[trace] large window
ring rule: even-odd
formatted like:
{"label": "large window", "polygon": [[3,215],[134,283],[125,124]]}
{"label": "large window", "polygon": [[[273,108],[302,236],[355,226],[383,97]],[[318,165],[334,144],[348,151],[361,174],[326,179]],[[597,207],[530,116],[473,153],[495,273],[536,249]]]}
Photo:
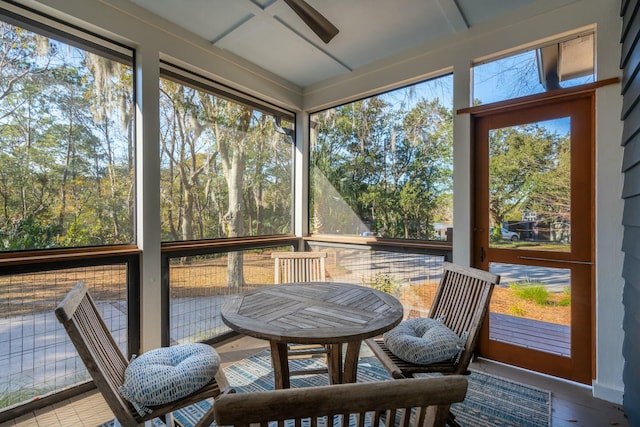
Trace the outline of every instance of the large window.
{"label": "large window", "polygon": [[452,222],[453,125],[452,106],[452,75],[442,77],[311,114],[311,175],[310,229],[313,233],[428,240],[441,240],[451,236]]}
{"label": "large window", "polygon": [[294,121],[294,115],[251,101],[246,101],[236,95],[214,88],[212,84],[194,76],[188,77],[164,70],[160,83],[161,205],[162,237],[163,241],[181,241],[292,233],[292,180]]}
{"label": "large window", "polygon": [[0,10],[0,250],[4,251],[133,243],[134,239],[133,106],[132,51],[101,41],[82,40],[77,37],[29,20],[19,21],[11,15]]}

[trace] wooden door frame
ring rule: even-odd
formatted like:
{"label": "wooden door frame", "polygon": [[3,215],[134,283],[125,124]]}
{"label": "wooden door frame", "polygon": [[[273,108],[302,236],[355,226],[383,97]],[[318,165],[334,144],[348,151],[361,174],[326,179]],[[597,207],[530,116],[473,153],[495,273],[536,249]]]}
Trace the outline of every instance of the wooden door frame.
{"label": "wooden door frame", "polygon": [[[522,358],[522,347],[489,340],[489,321],[484,323],[478,350],[479,355],[514,365],[589,384],[595,376],[595,245],[595,87],[584,90],[573,90],[563,94],[556,93],[547,97],[539,95],[526,98],[527,102],[516,100],[476,112],[471,111],[472,155],[472,239],[472,266],[489,270],[488,248],[489,234],[487,212],[483,213],[480,205],[489,199],[488,181],[489,167],[488,156],[479,159],[479,154],[488,151],[488,130],[524,123],[535,122],[558,117],[563,109],[567,108],[567,115],[577,115],[581,121],[588,120],[588,124],[571,122],[571,145],[572,167],[575,161],[589,164],[589,173],[578,173],[573,166],[571,172],[572,185],[571,194],[572,203],[571,222],[572,229],[590,229],[588,237],[572,232],[572,248],[570,253],[553,253],[554,267],[570,269],[572,280],[576,283],[588,283],[588,286],[572,288],[571,333],[571,359],[535,350],[525,350],[533,357]],[[548,251],[527,250],[527,265],[550,266],[548,262],[535,261],[535,258],[545,259],[551,257]],[[507,250],[494,248],[492,253],[503,255],[499,262],[523,263],[517,253],[512,253]],[[588,140],[589,150],[584,149],[584,140]],[[586,195],[582,191],[589,186],[590,193]],[[581,215],[586,209],[589,215]],[[576,147],[581,141],[581,148]]]}

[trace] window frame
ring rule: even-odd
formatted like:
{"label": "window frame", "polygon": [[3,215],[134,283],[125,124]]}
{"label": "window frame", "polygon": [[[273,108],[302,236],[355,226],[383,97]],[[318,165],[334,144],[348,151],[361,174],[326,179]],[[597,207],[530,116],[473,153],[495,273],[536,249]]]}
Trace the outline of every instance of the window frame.
{"label": "window frame", "polygon": [[[132,76],[131,94],[134,107],[137,98],[136,89],[135,56],[135,49],[125,44],[100,35],[85,28],[73,24],[27,6],[7,2],[0,6],[0,20],[6,23],[90,53],[98,55],[131,68]],[[72,259],[97,256],[101,253],[109,254],[114,250],[121,250],[128,251],[137,246],[137,220],[135,212],[138,200],[135,192],[137,176],[135,162],[137,142],[135,132],[132,141],[133,151],[131,162],[134,166],[131,184],[134,193],[132,197],[134,204],[133,215],[130,219],[132,225],[131,240],[126,243],[118,243],[94,245],[70,246],[63,246],[51,248],[32,248],[0,251],[0,260],[13,260],[18,263],[40,257],[40,254],[60,254],[60,259]],[[132,126],[135,130],[137,119],[134,115]]]}
{"label": "window frame", "polygon": [[[308,216],[306,220],[309,233],[304,237],[305,241],[318,243],[320,244],[329,242],[350,244],[352,243],[369,245],[372,249],[401,248],[408,251],[425,249],[432,253],[445,255],[450,254],[452,246],[452,238],[447,240],[434,240],[390,238],[371,236],[363,236],[359,237],[334,234],[311,233],[312,214],[311,197],[306,198]],[[377,92],[365,94],[356,98],[347,100],[341,103],[327,106],[309,111],[308,118],[307,150],[309,156],[306,174],[310,177],[312,165],[311,134],[313,126],[310,117],[318,113],[375,97],[383,96],[387,94],[448,76],[451,78],[451,109],[452,121],[451,125],[453,130],[453,119],[456,113],[453,100],[455,83],[453,68],[434,73],[426,77],[419,79]],[[307,195],[312,194],[310,178],[308,184]],[[452,157],[451,168],[453,171],[453,138],[452,141]],[[453,180],[452,182],[451,194],[453,199]],[[453,214],[453,205],[451,208]]]}
{"label": "window frame", "polygon": [[287,233],[258,235],[254,236],[250,235],[234,237],[216,237],[188,240],[161,240],[162,253],[185,250],[187,248],[215,248],[235,242],[241,245],[245,242],[258,241],[265,239],[278,239],[283,238],[288,239],[294,236],[295,224],[296,219],[294,214],[295,198],[295,188],[296,182],[295,178],[296,162],[297,132],[295,128],[297,124],[297,114],[293,111],[255,97],[247,93],[204,76],[194,71],[177,65],[165,59],[160,59],[159,77],[215,96],[239,104],[246,105],[264,114],[289,121],[294,125],[294,131],[291,136],[291,169],[290,173],[291,185],[290,228],[291,232]]}

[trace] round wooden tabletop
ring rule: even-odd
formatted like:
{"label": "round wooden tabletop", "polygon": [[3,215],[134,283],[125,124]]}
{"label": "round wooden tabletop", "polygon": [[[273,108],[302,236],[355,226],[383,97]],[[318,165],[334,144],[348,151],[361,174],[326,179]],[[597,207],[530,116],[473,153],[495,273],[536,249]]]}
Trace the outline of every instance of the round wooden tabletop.
{"label": "round wooden tabletop", "polygon": [[323,344],[342,343],[361,340],[378,335],[394,327],[403,319],[403,305],[394,297],[386,293],[370,288],[351,284],[321,282],[323,283],[300,283],[271,286],[241,295],[227,302],[222,309],[222,319],[227,326],[240,333],[278,343]]}

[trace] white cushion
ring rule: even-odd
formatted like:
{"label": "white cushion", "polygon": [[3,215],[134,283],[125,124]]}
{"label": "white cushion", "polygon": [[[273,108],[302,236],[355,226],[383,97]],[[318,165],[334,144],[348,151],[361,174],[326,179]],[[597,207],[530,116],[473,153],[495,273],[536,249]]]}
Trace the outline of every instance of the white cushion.
{"label": "white cushion", "polygon": [[464,333],[462,338],[458,336],[439,320],[428,318],[416,318],[401,322],[398,326],[383,335],[383,339],[388,349],[402,360],[413,363],[423,365],[452,360],[457,357],[464,348],[466,337]]}
{"label": "white cushion", "polygon": [[134,358],[126,369],[124,383],[120,390],[121,396],[130,402],[141,416],[151,412],[148,406],[157,406],[177,400],[198,390],[208,383],[213,378],[220,366],[220,359],[216,351],[208,345],[199,343],[193,343],[155,349]]}

